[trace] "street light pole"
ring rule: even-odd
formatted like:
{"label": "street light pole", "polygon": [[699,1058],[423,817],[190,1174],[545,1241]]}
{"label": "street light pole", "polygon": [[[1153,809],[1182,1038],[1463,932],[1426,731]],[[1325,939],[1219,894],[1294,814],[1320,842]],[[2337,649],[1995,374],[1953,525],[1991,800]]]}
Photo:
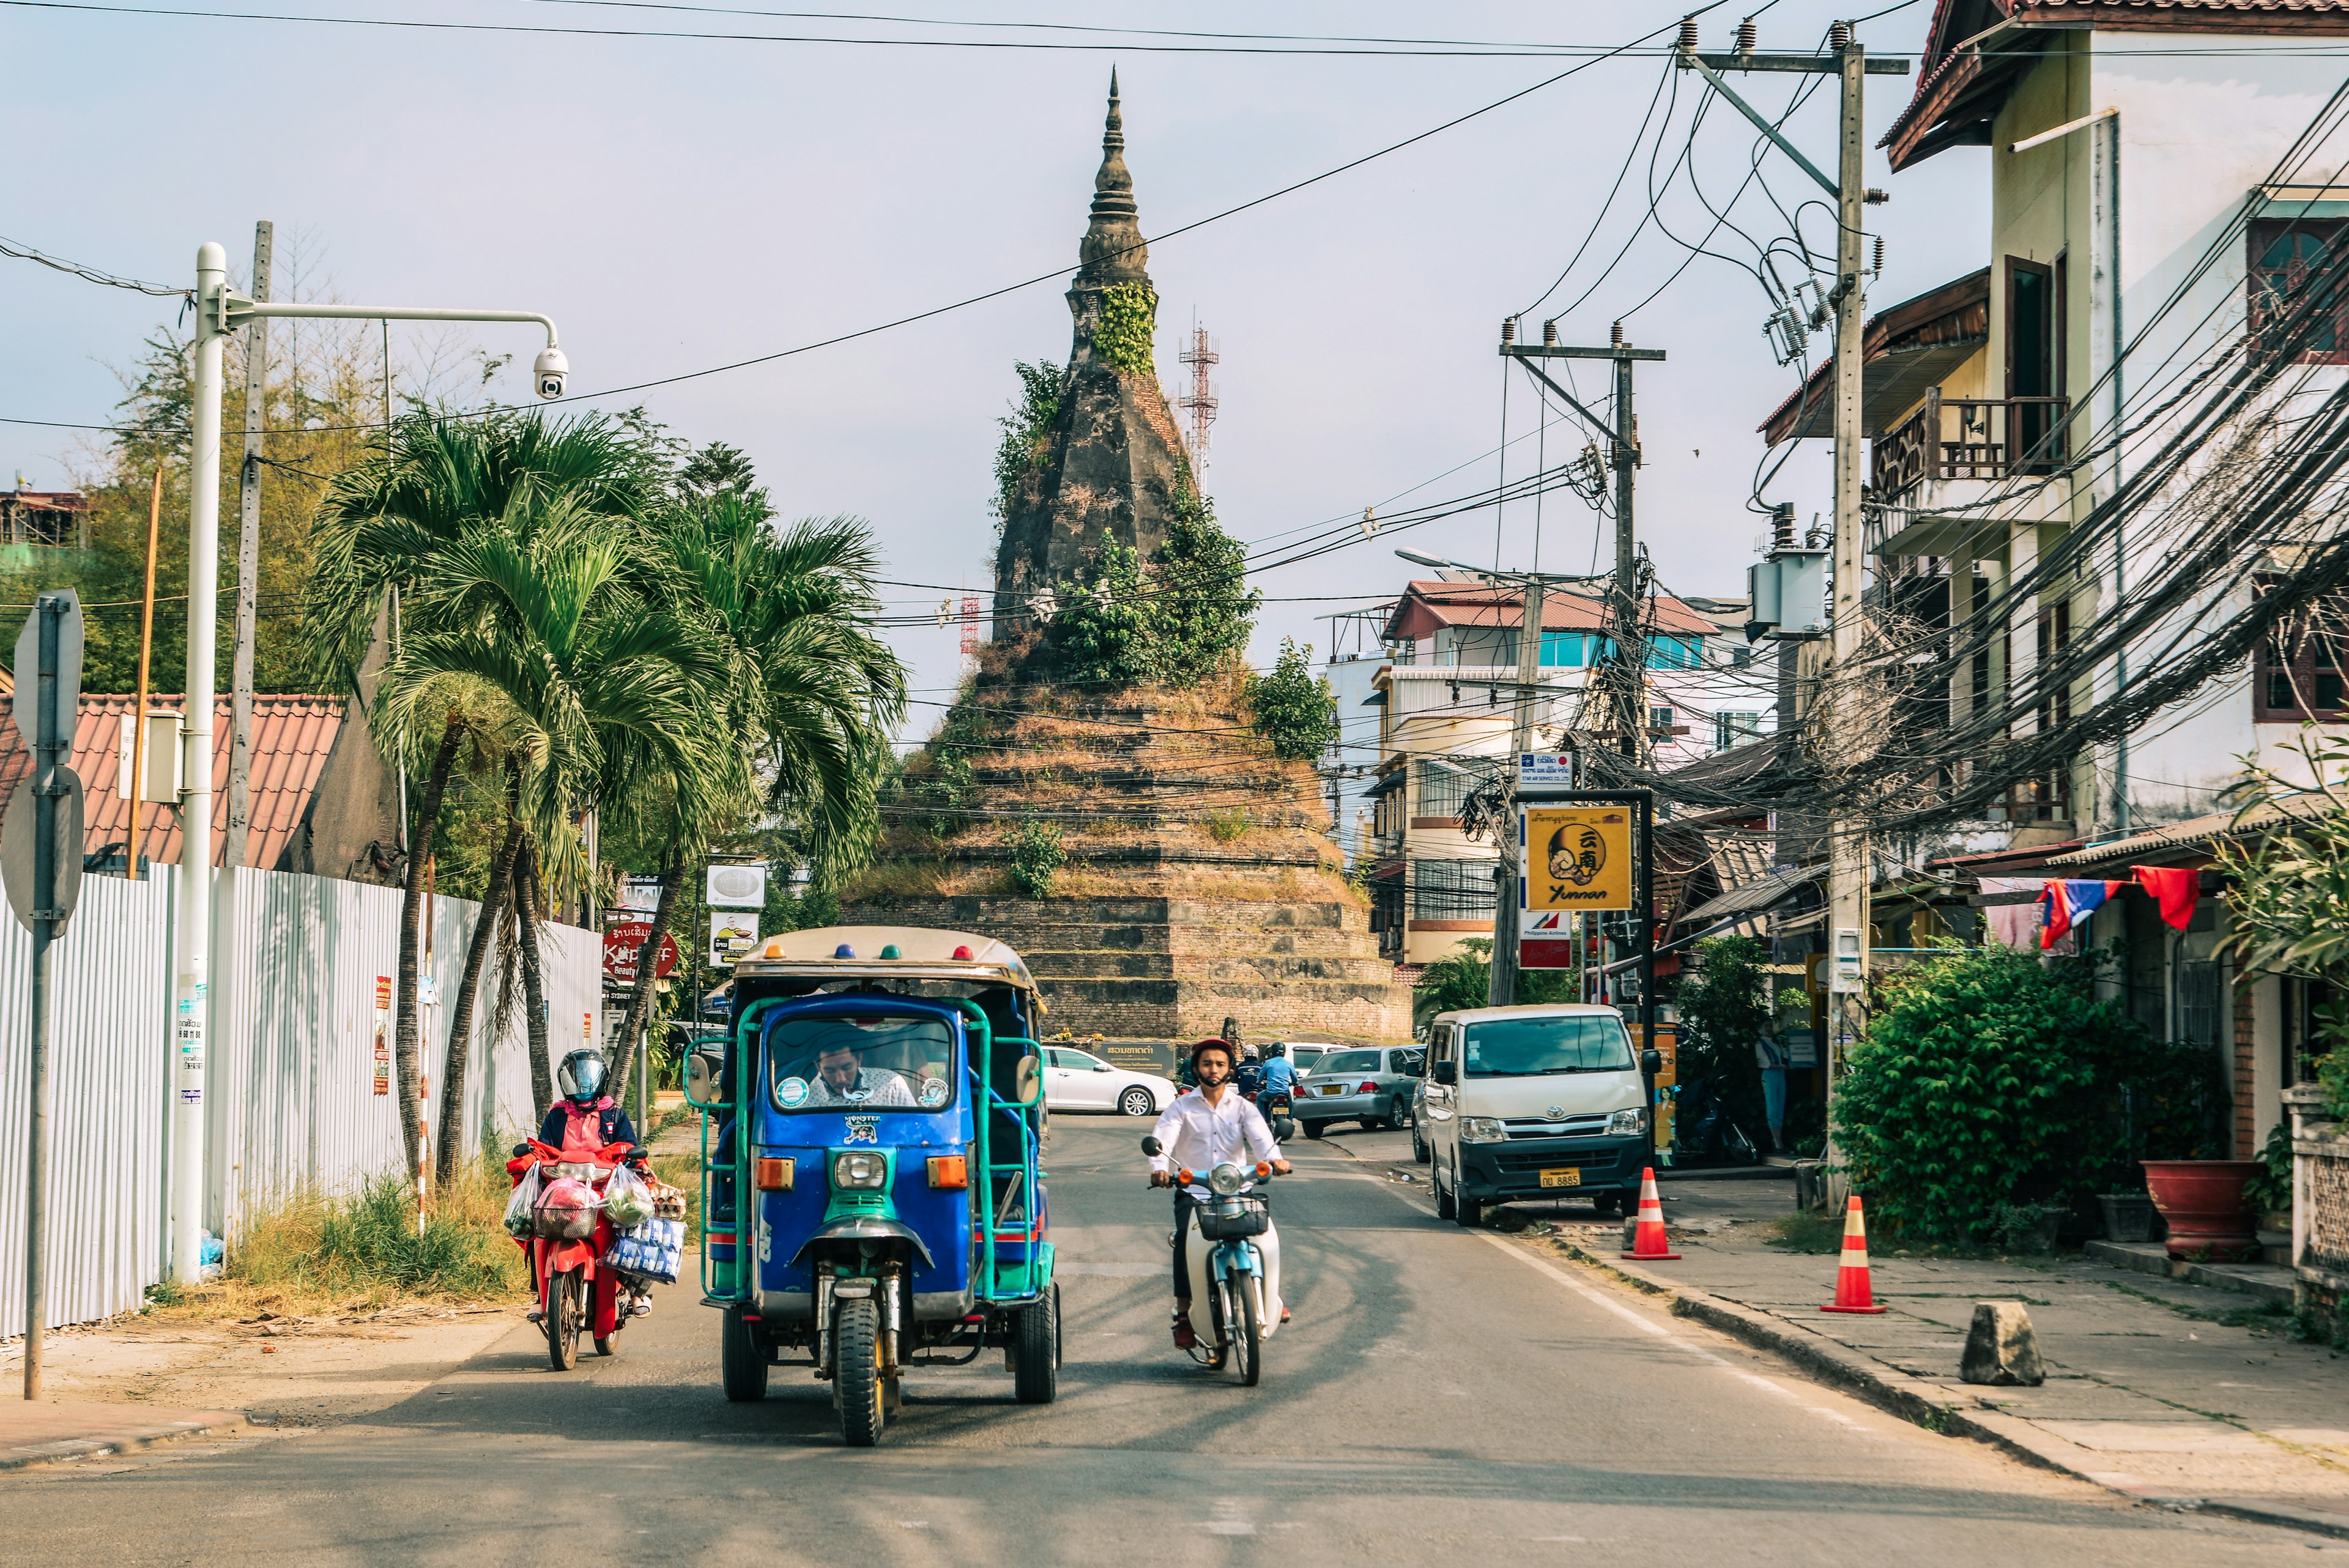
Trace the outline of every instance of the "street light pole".
{"label": "street light pole", "polygon": [[537,313],[257,302],[228,289],[224,247],[206,241],[197,254],[191,428],[188,624],[181,821],[182,832],[174,973],[171,1147],[171,1278],[191,1285],[201,1279],[206,1166],[206,1058],[209,1019],[212,842],[212,786],[218,591],[220,450],[225,338],[250,322],[271,317],[536,323],[546,327],[547,344],[534,365],[534,384],[541,398],[561,397],[569,373],[551,317]]}

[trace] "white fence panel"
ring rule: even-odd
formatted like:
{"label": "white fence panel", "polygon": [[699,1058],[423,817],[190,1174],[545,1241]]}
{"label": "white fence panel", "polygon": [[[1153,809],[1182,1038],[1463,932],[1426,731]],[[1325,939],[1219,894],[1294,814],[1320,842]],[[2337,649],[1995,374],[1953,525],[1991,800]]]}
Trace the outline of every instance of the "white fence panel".
{"label": "white fence panel", "polygon": [[[271,1203],[309,1185],[337,1192],[404,1165],[396,1093],[375,1094],[377,1029],[390,1045],[394,1012],[376,1000],[396,975],[400,895],[396,889],[286,872],[215,872],[207,1103],[207,1228],[222,1235]],[[57,948],[52,1013],[48,1322],[58,1325],[133,1310],[161,1274],[168,1250],[167,1082],[173,883],[170,873],[147,883],[98,876],[85,879],[79,909]],[[29,935],[0,914],[0,1338],[13,1337],[23,1323]],[[492,1040],[498,956],[492,948],[477,1007],[466,1089],[465,1146],[534,1126],[525,1014],[518,1006],[503,1038]],[[600,1033],[600,937],[545,923],[540,926],[553,1055]],[[422,1053],[436,1126],[451,1009],[479,907],[469,900],[434,899],[430,961],[440,1002],[424,1009]]]}
{"label": "white fence panel", "polygon": [[[76,914],[52,952],[48,1213],[46,1316],[52,1324],[86,1321],[135,1309],[160,1273],[165,1251],[163,1183],[170,974],[171,881],[91,877],[84,880]],[[16,1337],[24,1322],[26,1189],[29,1098],[29,934],[11,916],[0,911],[0,1337]]]}

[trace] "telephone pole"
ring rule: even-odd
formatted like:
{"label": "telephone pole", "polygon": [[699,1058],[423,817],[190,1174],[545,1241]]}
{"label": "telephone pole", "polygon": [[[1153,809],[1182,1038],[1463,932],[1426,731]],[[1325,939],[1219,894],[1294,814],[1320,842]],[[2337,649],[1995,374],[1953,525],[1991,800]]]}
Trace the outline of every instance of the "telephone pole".
{"label": "telephone pole", "polygon": [[[267,348],[267,317],[254,317],[245,327],[244,447],[241,478],[240,531],[233,668],[232,733],[223,866],[233,868],[245,865],[250,820],[249,796],[257,613],[256,603]],[[274,224],[265,219],[256,223],[252,286],[254,301],[269,300]]]}
{"label": "telephone pole", "polygon": [[[1555,322],[1544,323],[1541,345],[1516,345],[1514,321],[1505,322],[1500,354],[1516,360],[1608,441],[1615,475],[1616,561],[1609,589],[1609,618],[1614,647],[1609,664],[1613,735],[1623,756],[1637,762],[1644,735],[1644,639],[1640,636],[1634,478],[1640,462],[1633,400],[1635,362],[1664,360],[1665,350],[1633,347],[1625,340],[1621,322],[1614,325],[1608,346],[1564,346],[1557,344]],[[1503,835],[1489,997],[1492,1006],[1514,1003],[1519,969],[1516,836],[1514,827]],[[1532,750],[1532,704],[1538,687],[1543,582],[1588,580],[1510,574],[1526,585],[1525,628],[1520,640],[1519,701],[1513,740],[1513,759]],[[1589,409],[1544,370],[1538,361],[1554,358],[1609,359],[1614,370],[1614,419],[1610,421]]]}
{"label": "telephone pole", "polygon": [[[1835,285],[1828,296],[1836,314],[1836,348],[1833,363],[1834,510],[1831,658],[1820,679],[1838,680],[1858,652],[1863,628],[1863,345],[1865,313],[1862,252],[1865,205],[1886,198],[1864,187],[1864,83],[1868,74],[1907,75],[1911,64],[1901,58],[1868,59],[1848,22],[1834,23],[1826,55],[1756,54],[1751,22],[1740,26],[1735,51],[1722,56],[1697,52],[1695,20],[1684,18],[1680,39],[1681,69],[1693,69],[1834,199],[1838,219]],[[1827,824],[1830,1012],[1824,1065],[1828,1100],[1861,1023],[1868,940],[1868,850],[1863,826],[1839,816]],[[1746,103],[1719,74],[1723,70],[1835,74],[1840,78],[1837,175],[1831,179],[1788,141],[1775,123]],[[1851,733],[1848,704],[1835,711],[1836,732],[1822,738],[1829,748],[1857,747],[1866,738]]]}

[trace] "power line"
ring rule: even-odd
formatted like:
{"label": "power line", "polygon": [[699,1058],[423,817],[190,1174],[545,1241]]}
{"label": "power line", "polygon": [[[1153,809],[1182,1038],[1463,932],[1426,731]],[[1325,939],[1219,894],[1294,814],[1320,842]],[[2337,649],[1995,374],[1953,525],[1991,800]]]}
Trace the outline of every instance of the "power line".
{"label": "power line", "polygon": [[48,254],[26,244],[0,237],[0,254],[29,261],[89,282],[160,297],[192,298],[193,289],[146,283]]}

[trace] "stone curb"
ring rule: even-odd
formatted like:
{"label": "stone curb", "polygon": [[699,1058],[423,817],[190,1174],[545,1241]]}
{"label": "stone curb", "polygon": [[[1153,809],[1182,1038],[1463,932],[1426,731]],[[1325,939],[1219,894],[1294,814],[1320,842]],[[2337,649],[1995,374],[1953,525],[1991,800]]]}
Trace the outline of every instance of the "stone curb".
{"label": "stone curb", "polygon": [[170,1428],[87,1438],[67,1438],[0,1449],[0,1472],[130,1453],[171,1443],[201,1437],[227,1435],[242,1432],[253,1425],[244,1411],[207,1413],[212,1418],[173,1424]]}
{"label": "stone curb", "polygon": [[1982,1442],[2020,1461],[2074,1477],[2135,1501],[2178,1511],[2202,1512],[2349,1540],[2349,1520],[2284,1503],[2244,1499],[2198,1499],[2158,1494],[2118,1483],[2095,1452],[2044,1431],[2027,1420],[1978,1406],[1971,1393],[1899,1372],[1883,1363],[1764,1312],[1550,1237],[1557,1250],[1598,1272],[1641,1292],[1668,1299],[1673,1315],[1690,1319],[1789,1360],[1806,1373],[1929,1430]]}

